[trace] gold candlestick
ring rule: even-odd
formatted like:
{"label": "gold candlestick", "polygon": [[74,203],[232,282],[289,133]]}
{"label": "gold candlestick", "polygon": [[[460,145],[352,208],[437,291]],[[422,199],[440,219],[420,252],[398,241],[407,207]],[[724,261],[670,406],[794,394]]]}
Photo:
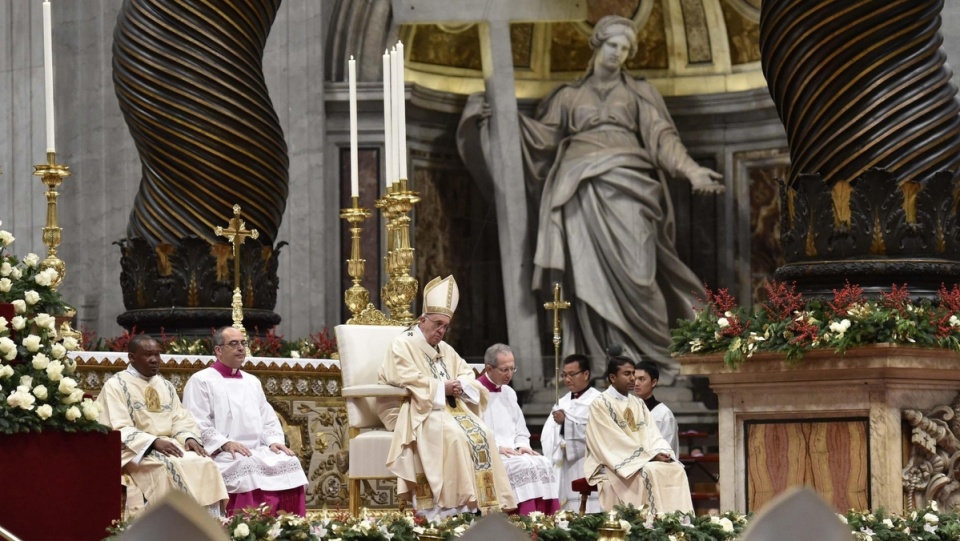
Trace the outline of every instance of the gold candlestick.
{"label": "gold candlestick", "polygon": [[414,250],[410,242],[410,221],[409,212],[420,199],[417,193],[408,189],[407,179],[400,179],[399,183],[394,185],[394,190],[386,196],[386,206],[393,218],[388,226],[388,233],[393,242],[393,251],[388,253],[390,278],[382,290],[383,301],[390,309],[391,318],[407,325],[411,324],[415,319],[410,309],[417,295],[418,281],[409,274],[414,258]]}
{"label": "gold candlestick", "polygon": [[626,539],[626,532],[622,527],[615,511],[610,511],[607,520],[598,530],[598,541],[621,541]]}
{"label": "gold candlestick", "polygon": [[369,304],[369,291],[360,284],[365,273],[365,259],[361,258],[361,251],[360,242],[362,230],[361,224],[372,215],[368,209],[359,207],[359,196],[352,196],[352,207],[341,209],[340,217],[350,223],[351,241],[351,256],[347,261],[347,270],[353,281],[353,285],[344,292],[344,301],[353,316],[346,322],[350,324],[356,322],[360,316],[361,311]]}
{"label": "gold candlestick", "polygon": [[42,230],[42,238],[44,243],[48,248],[48,255],[40,264],[41,269],[53,268],[57,273],[57,278],[50,286],[56,289],[64,278],[66,270],[65,262],[57,257],[57,249],[61,242],[61,233],[62,229],[58,224],[57,200],[58,195],[57,189],[64,178],[70,175],[69,168],[56,163],[55,152],[47,152],[47,164],[34,165],[35,169],[34,175],[39,176],[46,187],[47,207],[46,225]]}

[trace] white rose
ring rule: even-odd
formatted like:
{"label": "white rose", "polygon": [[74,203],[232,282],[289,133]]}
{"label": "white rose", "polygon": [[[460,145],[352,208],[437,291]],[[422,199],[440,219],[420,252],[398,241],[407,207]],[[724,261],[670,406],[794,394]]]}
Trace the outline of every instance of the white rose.
{"label": "white rose", "polygon": [[34,253],[28,253],[23,259],[22,261],[27,267],[31,268],[35,268],[39,262],[39,256]]}
{"label": "white rose", "polygon": [[66,337],[63,341],[63,345],[67,351],[73,351],[79,349],[79,343],[75,338],[71,337]]}
{"label": "white rose", "polygon": [[60,380],[58,391],[63,395],[68,395],[72,393],[76,389],[77,385],[76,381],[71,378],[64,378]]}
{"label": "white rose", "polygon": [[51,346],[51,354],[54,359],[59,359],[63,358],[66,354],[66,348],[62,345],[58,343]]}
{"label": "white rose", "polygon": [[17,267],[12,267],[10,275],[13,280],[18,280],[22,277],[22,273],[20,269]]}
{"label": "white rose", "polygon": [[931,509],[935,512],[939,512],[937,501],[933,500],[930,503],[930,505]]}
{"label": "white rose", "polygon": [[0,244],[3,244],[5,246],[9,246],[15,241],[15,237],[12,236],[12,234],[4,230],[0,230]]}
{"label": "white rose", "polygon": [[16,300],[12,301],[16,314],[22,314],[26,312],[26,305],[25,301],[21,299]]}
{"label": "white rose", "polygon": [[8,261],[4,261],[0,266],[0,276],[6,277],[10,276],[13,267],[11,265]]}
{"label": "white rose", "polygon": [[12,367],[8,365],[0,366],[0,379],[6,379],[14,374]]}
{"label": "white rose", "polygon": [[32,376],[22,375],[19,381],[19,386],[25,386],[29,390],[33,385],[33,380]]}
{"label": "white rose", "polygon": [[14,341],[8,337],[0,337],[0,354],[5,354],[12,350],[16,353],[16,345]]}
{"label": "white rose", "polygon": [[64,359],[63,363],[64,367],[64,372],[67,374],[73,374],[76,370],[77,365],[75,359]]}
{"label": "white rose", "polygon": [[9,278],[0,278],[0,292],[6,293],[9,292],[12,286],[12,283]]}
{"label": "white rose", "polygon": [[95,420],[99,418],[100,412],[99,406],[91,399],[84,399],[81,404],[83,416],[88,420]]}
{"label": "white rose", "polygon": [[42,353],[37,353],[32,360],[32,365],[35,369],[40,370],[45,370],[49,364],[50,360],[47,356]]}
{"label": "white rose", "polygon": [[48,395],[47,388],[43,385],[39,385],[33,388],[32,392],[38,399],[42,400],[46,400]]}
{"label": "white rose", "polygon": [[45,370],[49,379],[54,382],[60,381],[62,378],[62,374],[64,367],[62,363],[58,360],[54,360],[48,364]]}
{"label": "white rose", "polygon": [[11,321],[12,328],[15,330],[22,330],[25,328],[27,320],[22,316],[15,316]]}
{"label": "white rose", "polygon": [[72,422],[81,417],[81,411],[76,406],[72,406],[66,410],[65,415],[67,420]]}
{"label": "white rose", "polygon": [[233,533],[233,537],[237,539],[241,539],[246,538],[249,534],[249,527],[245,524],[241,523],[234,529]]}
{"label": "white rose", "polygon": [[41,272],[47,274],[50,280],[51,284],[55,283],[59,277],[59,273],[54,268],[48,268]]}
{"label": "white rose", "polygon": [[68,396],[62,399],[63,404],[73,404],[81,402],[83,398],[84,393],[82,389],[74,389]]}
{"label": "white rose", "polygon": [[49,418],[53,413],[53,408],[48,404],[44,404],[37,408],[36,412],[39,417],[44,420]]}
{"label": "white rose", "polygon": [[629,522],[625,520],[621,519],[619,522],[621,529],[625,532],[623,533],[628,534],[631,528],[631,526]]}
{"label": "white rose", "polygon": [[28,352],[33,353],[39,351],[41,344],[41,339],[38,335],[30,334],[25,338],[23,339],[22,344],[27,350]]}
{"label": "white rose", "polygon": [[7,399],[7,403],[12,407],[19,407],[26,410],[32,410],[34,406],[33,405],[36,399],[29,391],[29,387],[25,386],[19,386],[16,391],[10,394]]}
{"label": "white rose", "polygon": [[40,294],[33,290],[27,290],[24,295],[24,299],[28,305],[33,305],[40,301]]}
{"label": "white rose", "polygon": [[56,322],[55,318],[49,314],[43,313],[39,313],[34,320],[34,324],[41,328],[45,328],[51,331],[55,331]]}
{"label": "white rose", "polygon": [[939,520],[938,516],[931,513],[926,513],[923,517],[924,521],[930,524],[936,524],[940,521]]}
{"label": "white rose", "polygon": [[723,516],[719,521],[721,527],[724,532],[733,532],[734,528],[733,524],[731,520]]}
{"label": "white rose", "polygon": [[52,284],[49,278],[49,275],[44,272],[40,272],[35,275],[34,280],[36,284],[42,287],[48,287]]}
{"label": "white rose", "polygon": [[9,326],[9,322],[4,317],[0,316],[0,332],[3,332],[3,329],[8,327]]}
{"label": "white rose", "polygon": [[729,326],[730,325],[729,320],[725,317],[721,318],[719,318],[717,323],[720,328],[725,328]]}
{"label": "white rose", "polygon": [[296,350],[292,350],[290,353],[291,358],[299,358],[301,357],[300,352]]}
{"label": "white rose", "polygon": [[894,528],[894,525],[891,519],[887,518],[885,518],[882,522],[883,524],[889,528]]}

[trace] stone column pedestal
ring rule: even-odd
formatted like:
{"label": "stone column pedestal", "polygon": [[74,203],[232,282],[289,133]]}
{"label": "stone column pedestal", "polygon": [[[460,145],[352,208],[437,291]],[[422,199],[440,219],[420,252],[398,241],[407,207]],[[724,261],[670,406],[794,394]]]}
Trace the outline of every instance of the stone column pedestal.
{"label": "stone column pedestal", "polygon": [[723,363],[722,355],[681,356],[682,374],[707,376],[719,398],[720,508],[754,513],[777,494],[792,485],[809,485],[842,512],[850,508],[884,508],[890,513],[904,510],[902,470],[907,460],[909,431],[904,431],[900,413],[904,408],[923,409],[950,402],[960,388],[960,355],[949,350],[910,348],[881,344],[854,349],[841,356],[830,350],[808,352],[800,363],[790,365],[781,354],[757,354],[735,369]]}

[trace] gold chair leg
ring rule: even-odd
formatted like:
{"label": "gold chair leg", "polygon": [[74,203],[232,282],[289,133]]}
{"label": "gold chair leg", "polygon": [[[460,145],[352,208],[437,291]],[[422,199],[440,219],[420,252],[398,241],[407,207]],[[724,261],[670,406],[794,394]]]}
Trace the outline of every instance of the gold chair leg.
{"label": "gold chair leg", "polygon": [[355,517],[359,515],[360,503],[361,479],[349,478],[348,484],[349,500],[348,506],[351,515]]}
{"label": "gold chair leg", "polygon": [[587,493],[581,493],[580,510],[579,508],[580,513],[578,513],[582,516],[584,515],[586,510],[589,494]]}

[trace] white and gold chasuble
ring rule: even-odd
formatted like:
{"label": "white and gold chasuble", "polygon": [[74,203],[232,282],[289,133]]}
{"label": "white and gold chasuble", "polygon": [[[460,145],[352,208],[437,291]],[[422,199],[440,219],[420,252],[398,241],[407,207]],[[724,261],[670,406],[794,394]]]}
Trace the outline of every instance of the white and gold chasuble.
{"label": "white and gold chasuble", "polygon": [[[124,472],[130,475],[148,502],[158,501],[168,490],[179,490],[193,497],[200,505],[207,506],[227,499],[228,495],[218,468],[211,459],[186,450],[186,439],[191,438],[202,444],[197,425],[187,409],[183,407],[173,385],[159,375],[146,379],[131,368],[126,371],[118,373],[105,382],[97,400],[101,410],[100,422],[120,432],[123,445],[121,459]],[[173,457],[148,449],[157,438],[174,443],[185,453],[182,457]]]}
{"label": "white and gold chasuble", "polygon": [[[398,496],[408,499],[414,494],[420,508],[438,507],[442,509],[459,509],[508,510],[517,508],[508,477],[498,453],[493,435],[479,418],[487,402],[488,392],[475,378],[472,368],[446,343],[441,341],[435,350],[415,326],[395,338],[379,372],[378,382],[408,389],[412,395],[397,407],[382,408],[379,413],[386,427],[395,430],[386,465],[398,478]],[[464,391],[461,400],[443,396],[444,382],[451,379],[460,380]]]}
{"label": "white and gold chasuble", "polygon": [[679,462],[661,462],[652,460],[659,453],[673,454],[672,448],[662,437],[649,411],[641,400],[634,396],[623,396],[611,386],[591,403],[586,432],[587,455],[584,464],[584,474],[590,484],[598,485],[600,503],[605,511],[611,511],[615,505],[633,504],[638,507],[645,504],[655,513],[676,511],[693,512],[693,507],[685,470]]}

